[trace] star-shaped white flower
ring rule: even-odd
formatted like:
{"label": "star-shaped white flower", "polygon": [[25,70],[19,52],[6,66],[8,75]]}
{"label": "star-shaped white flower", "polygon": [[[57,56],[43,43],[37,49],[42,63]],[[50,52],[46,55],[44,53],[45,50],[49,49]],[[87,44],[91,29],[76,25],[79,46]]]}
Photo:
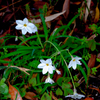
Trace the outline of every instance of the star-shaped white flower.
{"label": "star-shaped white flower", "polygon": [[34,24],[29,22],[27,18],[22,19],[24,20],[16,20],[17,26],[15,27],[17,30],[21,30],[23,35],[24,35],[28,32],[32,34],[33,33],[37,32],[37,28]]}
{"label": "star-shaped white flower", "polygon": [[46,74],[48,72],[51,74],[53,74],[53,70],[55,70],[55,68],[56,67],[52,66],[52,60],[50,59],[46,59],[48,60],[40,60],[41,63],[38,65],[38,68],[43,69],[42,72],[44,74]]}
{"label": "star-shaped white flower", "polygon": [[79,60],[83,58],[79,57],[72,57],[72,59],[69,63],[68,68],[72,68],[71,67],[75,70],[77,66],[77,64],[80,65],[82,64]]}
{"label": "star-shaped white flower", "polygon": [[74,93],[73,95],[64,96],[66,97],[70,97],[74,99],[80,99],[85,97],[85,95],[79,94],[75,91],[77,90],[75,88]]}
{"label": "star-shaped white flower", "polygon": [[54,82],[50,77],[49,75],[45,81],[45,83],[48,83],[53,84]]}

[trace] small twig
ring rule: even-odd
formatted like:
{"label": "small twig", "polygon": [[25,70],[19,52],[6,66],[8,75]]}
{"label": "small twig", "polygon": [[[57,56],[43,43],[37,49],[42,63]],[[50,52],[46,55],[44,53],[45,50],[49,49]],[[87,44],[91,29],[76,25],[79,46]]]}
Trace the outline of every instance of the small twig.
{"label": "small twig", "polygon": [[80,84],[81,84],[85,81],[84,77],[83,77],[77,82]]}
{"label": "small twig", "polygon": [[23,1],[21,0],[18,1],[13,3],[0,9],[0,11],[5,9],[9,6],[11,6],[17,3]]}
{"label": "small twig", "polygon": [[9,67],[13,67],[17,68],[22,71],[29,75],[31,75],[25,71],[30,71],[32,70],[28,69],[16,66],[11,66]]}

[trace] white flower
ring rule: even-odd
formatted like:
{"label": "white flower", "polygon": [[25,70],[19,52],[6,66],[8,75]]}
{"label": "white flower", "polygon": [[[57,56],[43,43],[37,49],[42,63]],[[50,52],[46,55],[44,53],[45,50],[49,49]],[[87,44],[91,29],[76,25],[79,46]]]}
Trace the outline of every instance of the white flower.
{"label": "white flower", "polygon": [[50,83],[51,84],[55,82],[50,78],[49,74],[47,78],[45,81],[45,83]]}
{"label": "white flower", "polygon": [[56,70],[57,74],[61,74],[61,73],[57,68]]}
{"label": "white flower", "polygon": [[16,20],[17,26],[15,27],[17,30],[21,30],[23,35],[24,35],[28,32],[31,33],[35,33],[37,31],[37,27],[32,23],[29,22],[27,18],[22,19],[24,20]]}
{"label": "white flower", "polygon": [[75,70],[77,66],[77,64],[80,65],[82,64],[79,60],[83,58],[79,57],[72,57],[72,59],[69,63],[68,68],[72,68],[71,67]]}
{"label": "white flower", "polygon": [[80,99],[86,97],[84,95],[80,94],[79,95],[76,91],[76,88],[73,95],[64,96],[66,97],[70,97],[74,99]]}
{"label": "white flower", "polygon": [[38,65],[38,68],[43,69],[42,72],[44,74],[46,74],[48,72],[51,74],[53,74],[53,70],[55,70],[55,68],[56,67],[52,66],[52,60],[50,59],[46,59],[48,60],[40,60],[41,63]]}
{"label": "white flower", "polygon": [[85,96],[81,94],[75,93],[76,94],[66,96],[66,97],[70,97],[74,99],[80,99],[84,97],[85,97]]}

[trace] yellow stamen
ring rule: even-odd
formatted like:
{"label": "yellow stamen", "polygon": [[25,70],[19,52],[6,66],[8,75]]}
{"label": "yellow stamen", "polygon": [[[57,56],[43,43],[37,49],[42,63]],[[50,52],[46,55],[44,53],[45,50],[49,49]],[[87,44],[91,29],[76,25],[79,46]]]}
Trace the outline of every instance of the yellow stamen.
{"label": "yellow stamen", "polygon": [[25,28],[27,25],[28,24],[24,24]]}
{"label": "yellow stamen", "polygon": [[48,62],[46,65],[49,66]]}
{"label": "yellow stamen", "polygon": [[72,60],[75,61],[75,59]]}

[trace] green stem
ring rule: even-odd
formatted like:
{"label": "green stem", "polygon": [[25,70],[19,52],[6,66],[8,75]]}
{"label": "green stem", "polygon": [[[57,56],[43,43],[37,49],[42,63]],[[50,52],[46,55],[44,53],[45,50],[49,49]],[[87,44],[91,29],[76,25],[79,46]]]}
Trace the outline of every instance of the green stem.
{"label": "green stem", "polygon": [[65,61],[65,64],[68,70],[71,78],[74,89],[76,89],[73,78],[71,73],[68,67],[67,66],[68,66],[67,63],[64,58],[62,54],[60,55],[62,56],[64,63]]}
{"label": "green stem", "polygon": [[67,68],[69,72],[72,82],[74,89],[76,89],[72,75],[68,67],[67,66],[68,66],[67,63],[64,58],[60,51],[52,42],[48,41],[45,41],[51,44],[55,47],[58,52],[60,52],[60,54]]}
{"label": "green stem", "polygon": [[29,46],[24,40],[19,37],[18,37],[22,42],[23,40],[23,44],[24,42],[29,48]]}
{"label": "green stem", "polygon": [[36,34],[40,43],[40,44],[43,49],[43,46],[40,38],[38,32],[36,32]]}

